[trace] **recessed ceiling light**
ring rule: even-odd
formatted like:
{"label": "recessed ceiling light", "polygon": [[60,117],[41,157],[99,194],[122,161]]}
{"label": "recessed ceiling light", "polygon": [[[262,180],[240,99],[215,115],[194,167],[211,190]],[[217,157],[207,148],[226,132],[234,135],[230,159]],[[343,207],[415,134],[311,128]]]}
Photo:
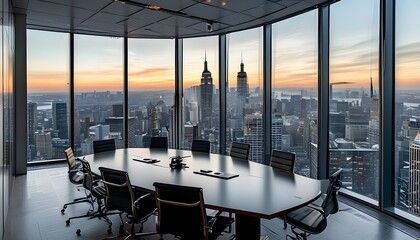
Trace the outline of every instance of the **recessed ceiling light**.
{"label": "recessed ceiling light", "polygon": [[153,5],[149,5],[144,7],[152,10],[157,10],[155,11],[162,9],[160,8],[162,7]]}

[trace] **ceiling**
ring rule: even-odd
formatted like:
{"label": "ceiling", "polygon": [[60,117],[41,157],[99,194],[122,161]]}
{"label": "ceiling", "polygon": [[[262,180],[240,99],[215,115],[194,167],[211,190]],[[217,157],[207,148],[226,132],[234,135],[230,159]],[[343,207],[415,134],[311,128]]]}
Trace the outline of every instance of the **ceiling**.
{"label": "ceiling", "polygon": [[[277,21],[317,7],[321,5],[334,2],[334,0],[13,0],[14,11],[27,12],[27,27],[33,29],[90,34],[147,38],[158,38],[193,37],[220,34],[260,26],[265,23]],[[158,11],[150,8],[160,8]],[[208,30],[210,24],[212,31]]]}

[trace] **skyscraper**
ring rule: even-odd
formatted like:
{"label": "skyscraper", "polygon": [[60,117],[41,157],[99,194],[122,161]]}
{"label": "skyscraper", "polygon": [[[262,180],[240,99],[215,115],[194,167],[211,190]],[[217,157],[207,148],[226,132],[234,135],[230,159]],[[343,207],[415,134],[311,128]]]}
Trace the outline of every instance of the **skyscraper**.
{"label": "skyscraper", "polygon": [[409,212],[410,212],[416,215],[420,215],[420,186],[419,182],[420,174],[420,133],[418,133],[414,141],[410,146],[409,155],[409,175],[408,192],[408,196]]}
{"label": "skyscraper", "polygon": [[28,105],[28,144],[31,145],[35,145],[35,133],[37,129],[37,103],[31,102],[29,102]]}
{"label": "skyscraper", "polygon": [[68,131],[67,110],[67,104],[64,102],[54,102],[52,106],[53,116],[53,128],[57,134],[58,138],[63,139],[67,139],[68,137]]}
{"label": "skyscraper", "polygon": [[208,129],[212,127],[212,123],[213,107],[212,108],[213,100],[213,80],[211,74],[211,73],[208,69],[206,57],[205,55],[204,68],[202,74],[200,88],[201,97],[200,101],[201,113],[201,122],[203,127]]}
{"label": "skyscraper", "polygon": [[244,64],[241,58],[240,70],[237,74],[237,92],[239,103],[249,103],[249,87],[247,78],[247,74],[244,70]]}

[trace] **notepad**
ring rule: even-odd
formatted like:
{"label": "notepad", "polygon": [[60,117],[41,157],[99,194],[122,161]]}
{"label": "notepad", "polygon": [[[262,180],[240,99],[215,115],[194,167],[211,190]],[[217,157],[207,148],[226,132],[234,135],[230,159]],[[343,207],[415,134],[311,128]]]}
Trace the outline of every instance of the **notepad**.
{"label": "notepad", "polygon": [[224,172],[210,171],[207,169],[203,169],[205,170],[201,170],[193,171],[194,173],[207,176],[219,178],[225,179],[229,179],[234,178],[239,176],[239,174],[233,174]]}
{"label": "notepad", "polygon": [[152,158],[133,158],[133,160],[145,163],[155,163],[160,162],[160,160]]}

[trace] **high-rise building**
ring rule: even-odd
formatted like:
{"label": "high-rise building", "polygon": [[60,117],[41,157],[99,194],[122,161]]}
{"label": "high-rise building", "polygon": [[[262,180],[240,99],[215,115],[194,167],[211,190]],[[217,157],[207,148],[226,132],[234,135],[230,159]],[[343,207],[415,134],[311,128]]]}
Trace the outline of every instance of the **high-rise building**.
{"label": "high-rise building", "polygon": [[330,112],[330,131],[334,134],[335,138],[344,138],[345,136],[346,129],[345,120],[345,114],[343,113],[334,112]]}
{"label": "high-rise building", "polygon": [[410,212],[416,215],[420,215],[420,185],[419,181],[420,177],[420,131],[416,137],[414,141],[410,146],[409,155],[409,173],[408,192],[408,196],[409,212]]}
{"label": "high-rise building", "polygon": [[201,118],[201,125],[205,128],[211,128],[212,126],[213,104],[213,80],[211,74],[211,73],[208,69],[207,61],[205,56],[204,67],[202,74],[200,88],[200,94],[201,100],[200,98]]}
{"label": "high-rise building", "polygon": [[241,58],[240,70],[237,74],[237,90],[238,102],[241,103],[249,103],[249,87],[248,83],[247,74],[244,70],[244,64]]}
{"label": "high-rise building", "polygon": [[249,159],[252,161],[262,163],[262,153],[263,147],[262,149],[263,135],[263,126],[262,128],[263,123],[262,114],[258,112],[254,112],[253,114],[246,114],[244,121],[244,142],[250,144],[250,148]]}
{"label": "high-rise building", "polygon": [[112,105],[113,111],[112,116],[115,117],[123,117],[123,104],[114,104]]}
{"label": "high-rise building", "polygon": [[39,158],[42,159],[52,159],[52,142],[51,133],[42,131],[42,132],[36,134],[35,138],[36,144],[37,153]]}
{"label": "high-rise building", "polygon": [[27,123],[28,145],[27,152],[28,152],[27,157],[27,161],[31,161],[31,160],[35,159],[37,152],[35,144],[35,133],[37,130],[37,103],[31,102],[29,102],[27,108],[28,113],[27,116],[28,116]]}
{"label": "high-rise building", "polygon": [[67,104],[64,102],[55,102],[52,104],[53,124],[53,130],[57,133],[57,137],[61,139],[68,139],[68,130],[67,109]]}

